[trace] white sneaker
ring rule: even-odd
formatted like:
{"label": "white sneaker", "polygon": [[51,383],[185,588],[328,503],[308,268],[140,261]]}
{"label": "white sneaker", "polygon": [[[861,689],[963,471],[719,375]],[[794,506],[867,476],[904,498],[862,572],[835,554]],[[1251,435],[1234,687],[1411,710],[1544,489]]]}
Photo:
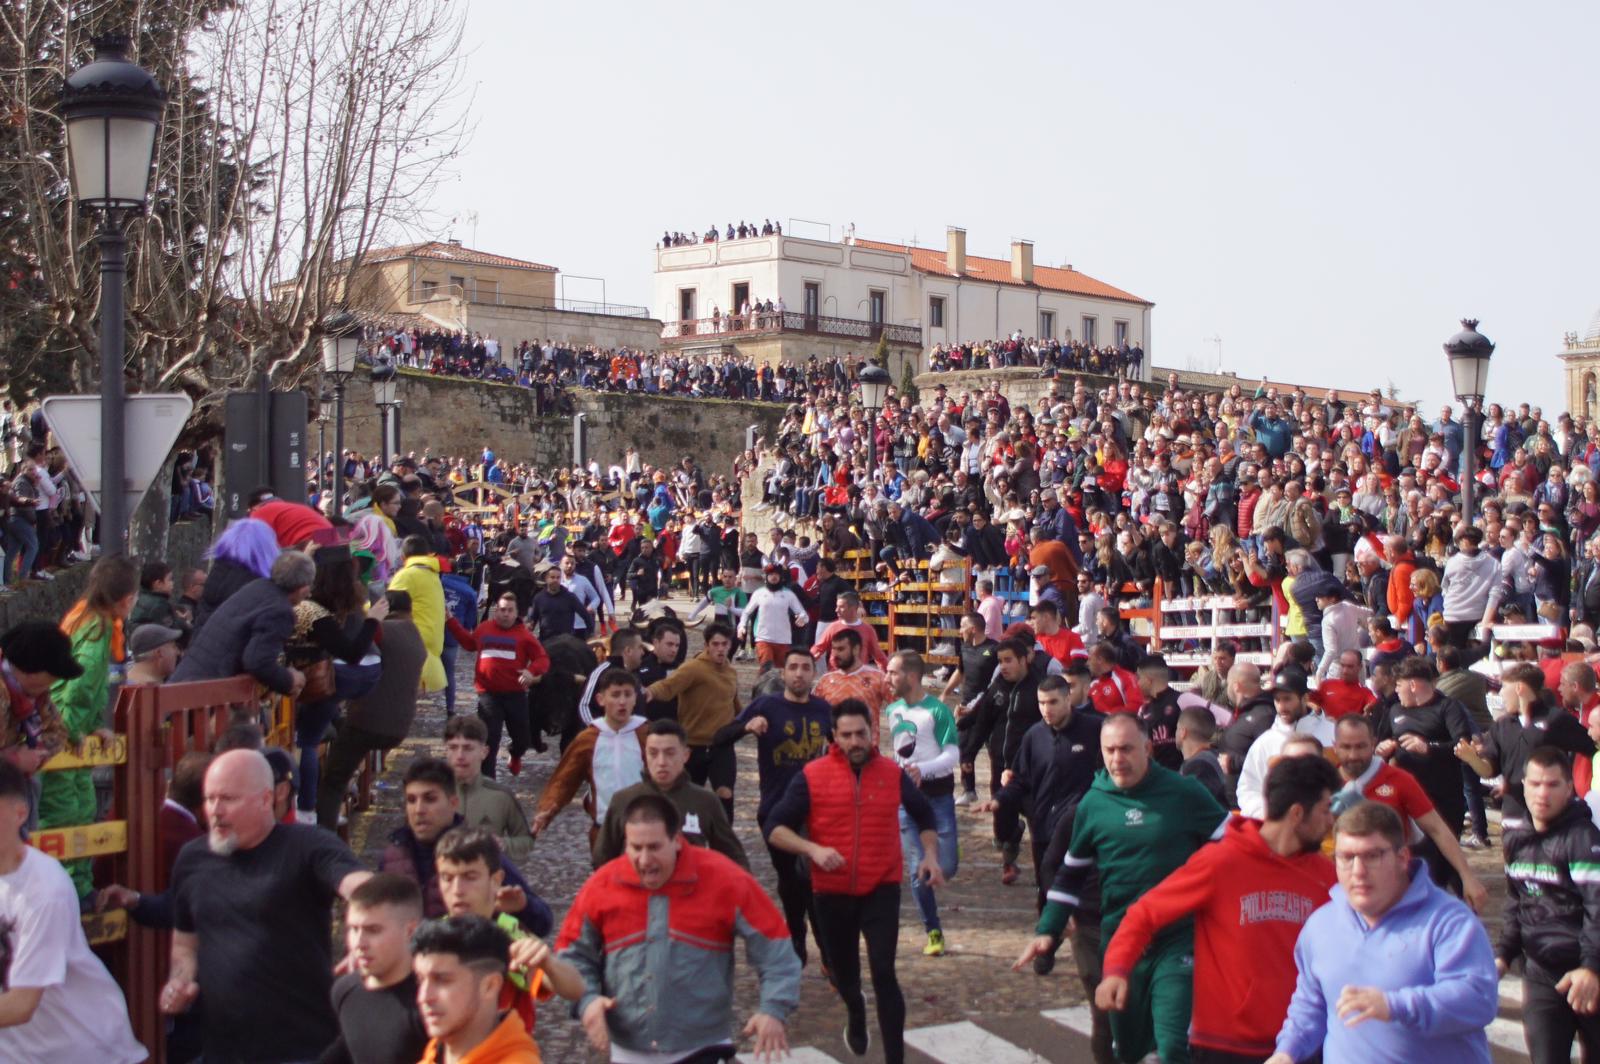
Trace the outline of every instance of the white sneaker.
{"label": "white sneaker", "polygon": [[308,824],[314,826],[317,824],[317,816],[314,810],[307,810],[296,808],[295,812],[296,816],[296,823],[301,824]]}
{"label": "white sneaker", "polygon": [[942,666],[933,673],[935,680],[942,683],[948,680],[951,670],[950,666]]}
{"label": "white sneaker", "polygon": [[930,652],[933,656],[957,656],[958,650],[953,643],[945,642],[935,646]]}
{"label": "white sneaker", "polygon": [[977,796],[975,792],[967,791],[958,795],[954,800],[954,804],[958,806],[963,806],[975,804],[977,800]]}

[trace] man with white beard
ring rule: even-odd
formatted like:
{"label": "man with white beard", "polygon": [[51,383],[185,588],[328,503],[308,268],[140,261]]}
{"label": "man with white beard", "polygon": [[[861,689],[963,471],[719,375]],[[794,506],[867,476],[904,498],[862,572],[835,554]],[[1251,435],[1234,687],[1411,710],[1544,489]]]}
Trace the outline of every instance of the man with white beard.
{"label": "man with white beard", "polygon": [[204,994],[203,1059],[248,1060],[271,1064],[316,1059],[339,1033],[329,996],[332,982],[331,919],[334,896],[346,898],[371,875],[337,835],[314,826],[278,823],[273,816],[274,775],[266,757],[253,750],[233,750],[217,756],[205,774],[204,797],[208,835],[188,842],[174,864],[171,889],[175,915],[170,974],[159,1001],[163,1011],[173,1015],[186,1010]]}

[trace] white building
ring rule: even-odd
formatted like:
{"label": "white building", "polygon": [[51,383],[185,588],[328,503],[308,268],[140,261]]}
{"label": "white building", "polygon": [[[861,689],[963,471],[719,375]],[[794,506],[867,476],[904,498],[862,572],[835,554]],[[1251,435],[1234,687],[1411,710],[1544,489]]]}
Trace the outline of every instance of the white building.
{"label": "white building", "polygon": [[[743,344],[750,331],[769,337],[796,334],[768,357],[802,357],[821,348],[858,347],[886,333],[892,343],[925,349],[939,343],[987,340],[1013,335],[1081,342],[1095,346],[1138,345],[1145,350],[1144,368],[1150,365],[1152,303],[1074,269],[1036,266],[1031,242],[1012,241],[1010,260],[968,256],[965,230],[950,227],[944,251],[858,239],[836,242],[785,235],[763,236],[657,249],[651,312],[664,322],[663,339],[675,346]],[[781,300],[786,312],[780,320],[725,321],[745,303]]]}

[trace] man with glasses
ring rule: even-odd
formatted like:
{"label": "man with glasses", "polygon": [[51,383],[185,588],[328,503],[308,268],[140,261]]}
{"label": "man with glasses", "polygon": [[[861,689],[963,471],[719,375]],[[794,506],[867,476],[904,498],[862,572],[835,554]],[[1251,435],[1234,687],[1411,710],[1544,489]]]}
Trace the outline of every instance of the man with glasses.
{"label": "man with glasses", "polygon": [[1297,986],[1268,1064],[1298,1064],[1321,1050],[1328,1061],[1369,1060],[1451,1061],[1460,1064],[1490,1064],[1486,1028],[1498,1011],[1497,973],[1488,937],[1481,923],[1465,905],[1432,883],[1425,862],[1414,858],[1404,841],[1400,819],[1391,808],[1363,801],[1342,813],[1335,826],[1335,865],[1339,883],[1329,902],[1308,918],[1295,948]]}

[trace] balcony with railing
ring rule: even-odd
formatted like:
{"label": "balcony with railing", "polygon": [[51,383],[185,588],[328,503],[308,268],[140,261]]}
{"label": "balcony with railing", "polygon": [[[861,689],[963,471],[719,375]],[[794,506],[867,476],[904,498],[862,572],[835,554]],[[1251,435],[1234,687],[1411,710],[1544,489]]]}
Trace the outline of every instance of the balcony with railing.
{"label": "balcony with railing", "polygon": [[828,337],[863,340],[875,343],[882,337],[890,342],[920,347],[922,342],[921,327],[858,319],[837,318],[795,311],[771,312],[752,311],[749,315],[732,314],[718,317],[664,322],[662,332],[662,340],[682,344],[764,334],[797,333]]}

